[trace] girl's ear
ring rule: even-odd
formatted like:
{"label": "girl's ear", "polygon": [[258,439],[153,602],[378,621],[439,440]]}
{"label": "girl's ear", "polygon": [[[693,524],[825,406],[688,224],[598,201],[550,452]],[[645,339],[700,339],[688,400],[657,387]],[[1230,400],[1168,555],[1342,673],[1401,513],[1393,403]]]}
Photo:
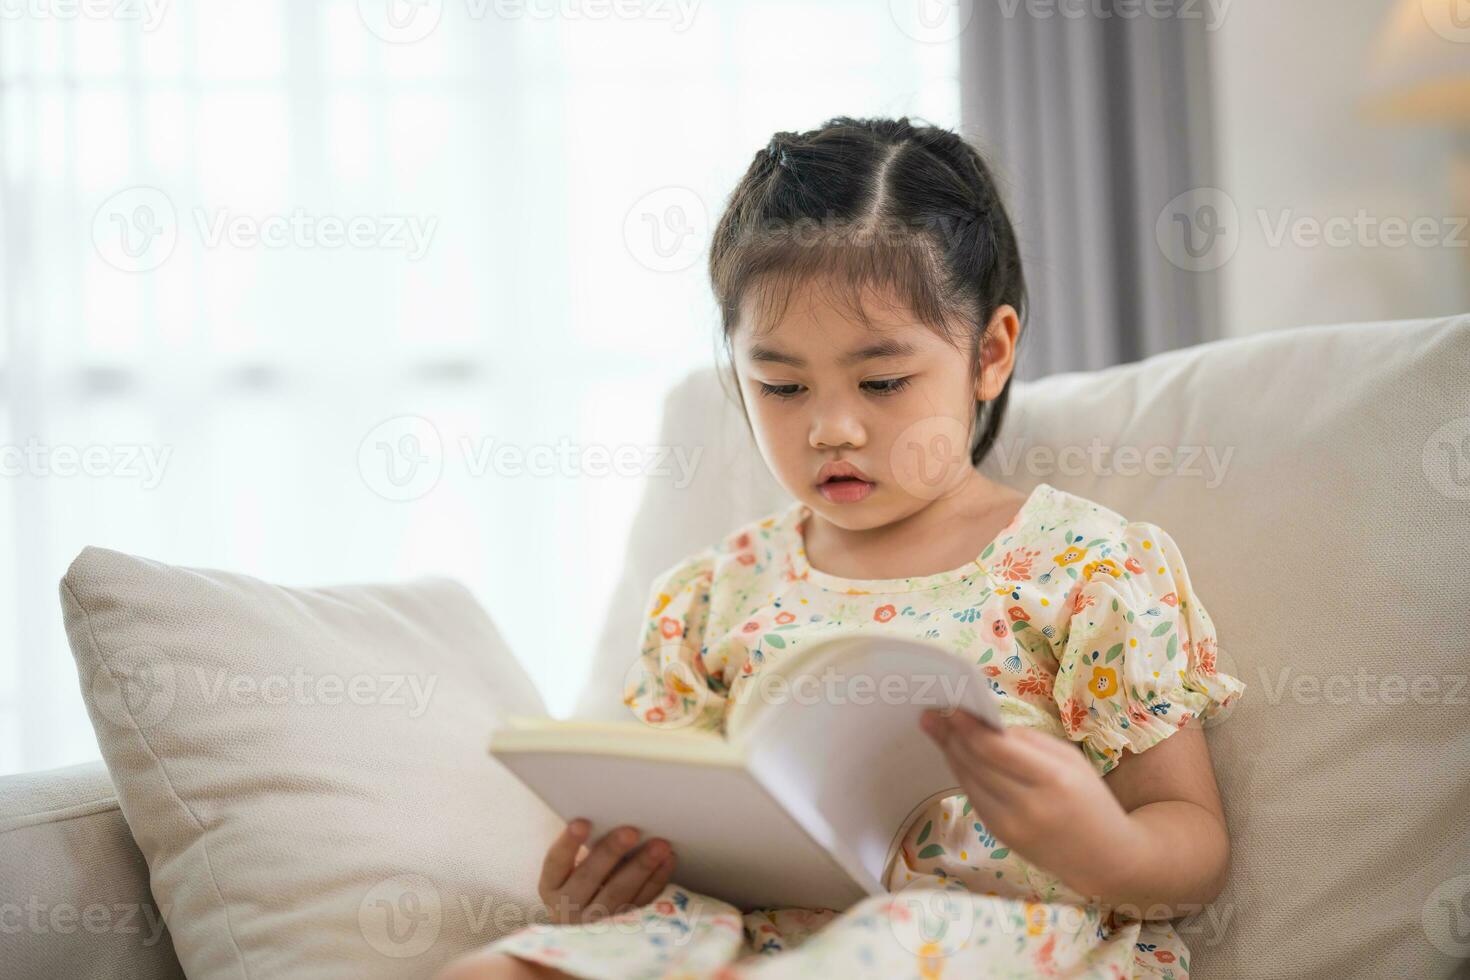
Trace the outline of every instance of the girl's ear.
{"label": "girl's ear", "polygon": [[981,370],[977,381],[976,396],[979,401],[988,401],[998,397],[1009,379],[1013,370],[1016,351],[1016,343],[1020,330],[1019,318],[1015,309],[1007,304],[999,307],[993,315],[981,340],[980,350]]}

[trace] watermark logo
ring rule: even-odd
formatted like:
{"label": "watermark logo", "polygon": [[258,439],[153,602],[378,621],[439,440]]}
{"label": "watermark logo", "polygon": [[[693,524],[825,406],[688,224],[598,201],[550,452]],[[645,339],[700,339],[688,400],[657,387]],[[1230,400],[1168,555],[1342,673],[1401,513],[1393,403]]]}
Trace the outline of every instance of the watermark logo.
{"label": "watermark logo", "polygon": [[[284,212],[244,213],[225,208],[194,207],[187,212],[203,249],[338,249],[400,251],[411,261],[418,261],[426,254],[438,226],[437,217],[401,214],[315,214],[299,207]],[[95,247],[104,261],[120,271],[137,273],[153,271],[163,265],[175,251],[181,232],[181,218],[170,196],[156,187],[134,186],[115,193],[101,204],[93,216],[92,234]]]}
{"label": "watermark logo", "polygon": [[[1276,209],[1257,208],[1253,217],[1266,247],[1308,249],[1323,247],[1338,249],[1470,248],[1470,217],[1460,215],[1447,216],[1375,214],[1362,207],[1351,214],[1318,215],[1301,213],[1292,208]],[[1233,198],[1218,188],[1196,188],[1174,198],[1159,214],[1155,228],[1158,246],[1170,264],[1187,271],[1202,272],[1216,270],[1231,260],[1238,249],[1244,225]]]}
{"label": "watermark logo", "polygon": [[161,23],[167,10],[168,0],[0,0],[0,22],[27,19],[68,21],[79,20],[133,22],[141,22],[143,32],[153,32]]}
{"label": "watermark logo", "polygon": [[204,248],[215,249],[225,245],[238,249],[262,247],[274,249],[339,249],[401,251],[409,261],[418,261],[426,254],[437,226],[437,218],[412,215],[314,215],[299,207],[288,212],[259,215],[234,212],[227,208],[207,209],[197,208],[191,213]]}
{"label": "watermark logo", "polygon": [[1206,489],[1215,489],[1223,483],[1236,447],[1207,445],[1112,445],[1095,436],[1087,444],[1031,445],[1026,437],[998,440],[994,445],[994,454],[1000,474],[1010,477],[1020,472],[1039,478],[1062,476],[1134,477],[1141,476],[1199,479]]}
{"label": "watermark logo", "polygon": [[690,188],[671,186],[654,190],[639,198],[625,216],[623,230],[625,244],[633,258],[646,268],[656,272],[678,272],[689,268],[702,259],[710,233],[709,216],[703,200]]}
{"label": "watermark logo", "polygon": [[[480,22],[492,16],[501,21],[528,20],[592,21],[619,20],[660,20],[670,22],[675,33],[682,33],[692,25],[697,5],[696,0],[465,0],[462,15],[470,22]],[[382,41],[393,44],[411,44],[424,40],[437,29],[443,18],[444,0],[358,0],[359,18],[367,29]]]}
{"label": "watermark logo", "polygon": [[625,674],[622,691],[625,704],[640,722],[657,728],[678,729],[687,727],[703,719],[712,692],[706,679],[700,676],[693,665],[699,656],[698,648],[682,640],[682,622],[654,613],[657,620],[655,627],[665,639],[656,653],[643,656],[633,662]]}
{"label": "watermark logo", "polygon": [[1376,215],[1360,207],[1352,216],[1337,214],[1323,218],[1308,214],[1299,214],[1292,209],[1284,209],[1273,215],[1268,209],[1257,209],[1257,217],[1266,246],[1279,249],[1287,244],[1303,249],[1325,246],[1332,248],[1402,248],[1409,245],[1418,248],[1470,248],[1466,233],[1470,219],[1463,216],[1440,217],[1421,215],[1410,218],[1400,215]]}
{"label": "watermark logo", "polygon": [[1169,262],[1182,270],[1196,272],[1212,271],[1225,265],[1234,255],[1240,241],[1240,223],[1238,210],[1230,196],[1218,188],[1207,187],[1192,189],[1173,198],[1161,211],[1156,221],[1156,241],[1162,253]]}
{"label": "watermark logo", "polygon": [[[1222,674],[1239,680],[1242,676],[1237,670],[1236,662],[1225,647],[1219,647],[1215,637],[1203,636],[1191,641],[1193,659],[1198,661],[1200,672],[1206,675]],[[1212,705],[1212,710],[1200,722],[1201,727],[1207,729],[1218,727],[1227,722],[1246,695],[1241,693],[1222,704]]]}
{"label": "watermark logo", "polygon": [[23,901],[0,901],[0,935],[73,935],[80,932],[92,935],[123,935],[137,937],[137,945],[150,949],[161,940],[165,927],[164,915],[172,906],[164,905],[162,909],[151,903],[120,902],[116,903],[94,902],[82,905],[69,902],[49,903],[32,894]]}
{"label": "watermark logo", "polygon": [[225,702],[242,706],[278,705],[317,706],[351,705],[361,707],[375,706],[405,708],[407,718],[418,719],[428,710],[438,679],[438,674],[392,673],[309,673],[298,664],[290,673],[255,675],[218,670],[211,674],[202,668],[194,668],[195,681],[203,703],[213,707]]}
{"label": "watermark logo", "polygon": [[437,939],[442,925],[442,900],[438,890],[426,875],[414,873],[397,875],[380,881],[366,893],[360,903],[358,917],[360,932],[374,950],[389,958],[408,958],[420,955],[429,949]]}
{"label": "watermark logo", "polygon": [[1439,427],[1425,442],[1422,453],[1422,468],[1426,479],[1434,489],[1447,498],[1457,500],[1470,500],[1470,416],[1455,419]]}
{"label": "watermark logo", "polygon": [[173,451],[173,447],[144,444],[88,445],[46,444],[32,437],[24,445],[0,443],[0,477],[73,478],[78,476],[137,480],[143,490],[152,490],[160,486]]}
{"label": "watermark logo", "polygon": [[940,415],[923,418],[905,428],[894,441],[889,453],[889,465],[895,481],[905,492],[919,499],[933,501],[953,496],[966,486],[965,476],[973,469],[970,454],[971,421]]}
{"label": "watermark logo", "polygon": [[1421,918],[1424,931],[1431,944],[1448,956],[1459,959],[1470,957],[1470,875],[1460,875],[1443,882],[1428,896],[1422,909]]}
{"label": "watermark logo", "polygon": [[977,906],[983,899],[964,889],[938,886],[930,879],[921,878],[908,883],[898,890],[885,905],[888,921],[896,939],[911,954],[935,967],[931,975],[939,976],[939,961],[959,953],[971,940],[976,926]]}
{"label": "watermark logo", "polygon": [[1220,28],[1233,0],[996,0],[1002,16],[1010,20],[1023,13],[1032,19],[1047,20],[1058,17],[1073,20],[1087,18],[1098,20],[1132,20],[1143,18],[1153,19],[1202,20],[1206,31],[1211,32]]}
{"label": "watermark logo", "polygon": [[921,43],[934,44],[946,43],[960,36],[968,26],[974,14],[974,0],[890,0],[890,14],[899,30],[908,37]]}
{"label": "watermark logo", "polygon": [[92,230],[93,242],[100,256],[111,266],[125,272],[146,272],[160,267],[174,251],[178,237],[178,218],[171,199],[162,191],[155,187],[137,186],[121,190],[103,202],[94,215]]}
{"label": "watermark logo", "polygon": [[418,499],[429,493],[440,480],[444,466],[443,442],[437,429],[428,419],[418,416],[400,416],[385,420],[368,433],[359,445],[358,454],[359,471],[364,481],[371,490],[387,500],[400,502]]}
{"label": "watermark logo", "polygon": [[399,416],[380,423],[364,439],[358,449],[359,470],[367,487],[386,499],[400,502],[418,499],[429,493],[437,484],[447,464],[452,462],[474,480],[492,476],[505,479],[534,478],[669,478],[675,489],[685,489],[692,482],[704,447],[625,444],[611,446],[600,444],[579,445],[563,437],[556,443],[523,444],[495,439],[464,436],[447,445],[431,422],[419,416]]}
{"label": "watermark logo", "polygon": [[1299,670],[1293,663],[1275,670],[1275,677],[1264,665],[1258,668],[1260,694],[1271,706],[1286,703],[1297,705],[1375,706],[1380,705],[1398,706],[1411,704],[1423,707],[1463,707],[1470,703],[1470,675],[1459,673],[1371,673],[1360,665],[1355,672],[1320,672]]}
{"label": "watermark logo", "polygon": [[1444,39],[1454,43],[1470,43],[1470,0],[1421,0],[1421,8],[1425,21],[1434,32]]}
{"label": "watermark logo", "polygon": [[365,27],[382,41],[394,44],[410,44],[423,40],[436,29],[443,16],[443,0],[358,0],[358,15]]}
{"label": "watermark logo", "polygon": [[158,724],[169,715],[177,697],[177,683],[174,668],[156,647],[139,645],[118,652],[93,670],[88,685],[91,695],[91,704],[102,717],[119,728],[144,730]]}

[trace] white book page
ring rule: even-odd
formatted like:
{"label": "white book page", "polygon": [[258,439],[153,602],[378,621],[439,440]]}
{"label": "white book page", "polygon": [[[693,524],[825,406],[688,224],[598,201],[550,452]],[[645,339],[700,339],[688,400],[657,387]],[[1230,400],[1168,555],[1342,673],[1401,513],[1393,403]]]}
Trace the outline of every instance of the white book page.
{"label": "white book page", "polygon": [[637,826],[645,836],[662,836],[671,842],[678,861],[671,881],[694,891],[727,901],[743,910],[770,907],[826,908],[844,910],[867,893],[742,766],[733,751],[724,765],[692,760],[637,758],[612,754],[542,751],[497,751],[495,756],[565,820],[585,817],[593,823],[593,841],[617,825]]}
{"label": "white book page", "polygon": [[874,894],[883,892],[882,881],[897,835],[927,800],[960,791],[942,752],[918,726],[924,710],[962,707],[999,728],[998,700],[977,668],[945,649],[915,641],[861,636],[824,644],[775,667],[789,683],[785,687],[772,683],[748,688],[760,704],[741,704],[734,736],[758,779]]}

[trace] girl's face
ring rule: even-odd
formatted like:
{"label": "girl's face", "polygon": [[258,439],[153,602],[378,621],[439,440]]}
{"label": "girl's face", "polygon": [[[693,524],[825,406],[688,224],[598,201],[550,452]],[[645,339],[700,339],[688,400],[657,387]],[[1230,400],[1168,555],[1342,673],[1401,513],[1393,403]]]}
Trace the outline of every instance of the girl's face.
{"label": "girl's face", "polygon": [[[805,282],[794,287],[790,302],[775,324],[751,330],[755,299],[748,296],[734,340],[736,369],[758,447],[775,477],[790,493],[833,524],[849,530],[865,530],[894,523],[966,488],[975,472],[969,460],[977,402],[998,395],[1011,371],[1018,320],[1008,305],[996,312],[987,331],[985,369],[973,383],[968,351],[954,347],[915,318],[893,296],[869,287],[861,299],[872,328],[829,300],[821,282]],[[855,467],[862,481],[828,481],[824,465],[839,462]]]}

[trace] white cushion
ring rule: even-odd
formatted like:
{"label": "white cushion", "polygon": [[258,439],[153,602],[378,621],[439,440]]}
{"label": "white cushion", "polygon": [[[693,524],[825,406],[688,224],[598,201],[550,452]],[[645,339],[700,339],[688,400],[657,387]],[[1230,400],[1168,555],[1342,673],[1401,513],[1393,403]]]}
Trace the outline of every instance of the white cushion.
{"label": "white cushion", "polygon": [[[1470,624],[1466,559],[1470,549],[1470,317],[1302,328],[1216,342],[1097,372],[1070,374],[1019,385],[987,474],[1024,491],[1043,481],[1166,528],[1187,557],[1198,594],[1219,629],[1219,667],[1248,684],[1236,707],[1207,731],[1234,841],[1230,885],[1213,906],[1181,923],[1194,977],[1283,976],[1332,980],[1345,976],[1446,977],[1470,948],[1452,917],[1470,903],[1470,714],[1467,710]],[[650,582],[674,561],[790,501],[764,466],[735,406],[706,369],[672,392],[665,409],[664,444],[708,449],[691,487],[650,483],[635,524],[629,559],[579,714],[614,716]],[[1144,450],[1177,447],[1182,458],[1159,475],[1144,470]],[[1141,456],[1130,476],[1116,452],[1129,447]]]}
{"label": "white cushion", "polygon": [[144,856],[180,962],[191,980],[258,977],[322,978],[427,976],[448,960],[524,924],[536,903],[535,882],[544,848],[560,828],[559,820],[484,752],[497,712],[542,711],[540,699],[477,603],[463,587],[445,579],[313,589],[282,588],[242,575],[172,566],[89,547],[76,558],[60,586],[65,620],[89,712],[124,815]]}

